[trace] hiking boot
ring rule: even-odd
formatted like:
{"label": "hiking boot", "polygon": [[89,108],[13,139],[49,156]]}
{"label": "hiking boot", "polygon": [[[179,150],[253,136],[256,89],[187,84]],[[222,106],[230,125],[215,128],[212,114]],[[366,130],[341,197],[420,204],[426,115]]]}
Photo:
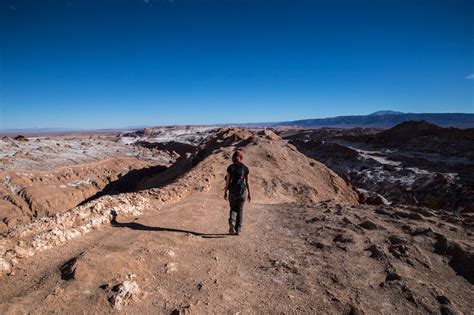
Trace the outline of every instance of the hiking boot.
{"label": "hiking boot", "polygon": [[231,225],[229,225],[229,234],[231,235],[235,235],[236,233],[236,232],[233,226]]}

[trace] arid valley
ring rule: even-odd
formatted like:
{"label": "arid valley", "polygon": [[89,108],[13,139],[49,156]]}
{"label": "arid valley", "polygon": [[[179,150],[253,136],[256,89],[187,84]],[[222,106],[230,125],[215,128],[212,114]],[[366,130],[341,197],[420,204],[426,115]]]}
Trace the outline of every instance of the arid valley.
{"label": "arid valley", "polygon": [[[5,136],[1,139],[0,270],[0,313],[5,314],[28,313],[114,313],[210,314],[299,313],[382,314],[404,313],[471,314],[474,291],[473,181],[473,130],[442,128],[423,122],[409,122],[387,129],[308,129],[285,127],[268,128],[206,127],[159,127],[123,132],[28,136]],[[246,207],[243,232],[238,237],[227,233],[228,206],[222,195],[226,167],[237,147],[244,153],[244,162],[249,168],[253,199]],[[405,139],[402,144],[390,142],[392,133]],[[459,142],[449,140],[454,132]],[[438,143],[450,143],[445,149]]]}

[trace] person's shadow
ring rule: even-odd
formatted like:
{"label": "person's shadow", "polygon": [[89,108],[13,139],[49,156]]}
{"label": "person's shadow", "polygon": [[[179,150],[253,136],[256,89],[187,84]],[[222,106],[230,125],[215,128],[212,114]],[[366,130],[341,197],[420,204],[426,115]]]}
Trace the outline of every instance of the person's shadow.
{"label": "person's shadow", "polygon": [[171,228],[159,227],[155,227],[149,226],[134,222],[121,223],[117,221],[117,215],[115,211],[112,211],[112,218],[111,223],[113,227],[122,228],[127,228],[135,230],[148,231],[171,232],[190,234],[196,236],[207,238],[223,238],[230,235],[234,234],[214,233],[202,233],[191,231],[179,229]]}

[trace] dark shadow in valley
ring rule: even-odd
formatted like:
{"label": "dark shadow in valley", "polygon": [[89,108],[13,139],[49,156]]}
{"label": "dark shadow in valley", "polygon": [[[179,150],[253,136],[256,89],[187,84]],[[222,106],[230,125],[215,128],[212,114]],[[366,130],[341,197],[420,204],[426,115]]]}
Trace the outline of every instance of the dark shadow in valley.
{"label": "dark shadow in valley", "polygon": [[194,145],[181,142],[174,141],[162,142],[155,142],[139,141],[133,144],[137,146],[143,147],[149,149],[154,149],[162,151],[166,151],[170,153],[175,152],[179,154],[181,156],[185,155],[194,151],[195,147]]}
{"label": "dark shadow in valley", "polygon": [[159,165],[151,167],[133,170],[130,171],[126,174],[120,177],[116,180],[109,183],[100,191],[79,203],[77,206],[83,205],[104,195],[116,195],[122,193],[132,192],[136,191],[141,181],[148,177],[156,175],[163,172],[168,169],[166,166]]}
{"label": "dark shadow in valley", "polygon": [[170,232],[189,234],[205,238],[223,238],[232,234],[218,233],[201,233],[193,231],[178,229],[173,228],[159,227],[149,226],[134,222],[121,223],[116,221],[117,220],[112,220],[111,223],[113,227],[120,228],[128,228],[133,230],[146,231]]}

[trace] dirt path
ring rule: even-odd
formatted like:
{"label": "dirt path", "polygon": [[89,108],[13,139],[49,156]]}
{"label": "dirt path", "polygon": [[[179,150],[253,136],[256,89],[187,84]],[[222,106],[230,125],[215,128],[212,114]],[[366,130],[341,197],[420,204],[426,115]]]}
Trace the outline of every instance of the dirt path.
{"label": "dirt path", "polygon": [[[169,314],[176,310],[183,313],[200,314],[216,313],[233,314],[278,313],[349,313],[364,310],[367,314],[415,312],[437,312],[440,306],[435,297],[449,296],[451,307],[469,313],[469,303],[464,298],[474,293],[473,286],[447,266],[431,250],[431,246],[422,239],[408,246],[407,252],[418,251],[422,253],[408,258],[431,264],[429,268],[416,261],[411,266],[386,254],[387,260],[374,258],[367,249],[373,244],[383,252],[383,242],[400,234],[403,226],[417,227],[420,222],[385,218],[375,215],[372,207],[351,208],[329,203],[301,205],[291,203],[271,204],[252,203],[247,205],[243,233],[239,236],[227,235],[227,207],[216,185],[211,192],[194,194],[178,203],[146,216],[130,220],[118,219],[118,224],[87,235],[64,246],[41,253],[20,267],[16,276],[3,283],[0,298],[4,303],[0,309],[2,313],[28,312],[91,313],[117,312],[109,300],[114,296],[113,287],[131,277],[141,289],[121,309],[127,313],[157,313]],[[383,229],[368,231],[353,225],[369,218]],[[75,257],[74,274],[68,278],[61,267]],[[399,281],[387,277],[390,267]],[[422,225],[435,227],[427,220],[423,220]],[[459,233],[450,232],[450,239]]]}
{"label": "dirt path", "polygon": [[[106,298],[98,301],[90,298],[104,295],[100,285],[118,281],[130,274],[135,274],[142,292],[140,302],[134,305],[143,311],[156,309],[170,312],[174,309],[188,309],[216,312],[245,309],[268,309],[268,299],[274,299],[276,294],[288,300],[288,310],[294,309],[285,288],[280,292],[274,289],[269,293],[262,289],[267,285],[256,275],[270,254],[268,245],[275,236],[272,232],[275,219],[264,205],[253,203],[247,205],[243,234],[237,237],[228,235],[228,208],[217,185],[210,193],[197,193],[174,205],[163,209],[151,215],[141,217],[129,222],[118,219],[119,223],[71,242],[64,246],[43,252],[19,267],[19,272],[2,285],[1,300],[7,302],[6,309],[22,311],[40,310],[46,312],[55,310],[72,311],[81,309],[98,311],[111,310]],[[61,278],[61,265],[75,257],[81,257],[77,266],[75,278],[68,281]],[[286,303],[277,300],[278,309],[283,310]]]}

